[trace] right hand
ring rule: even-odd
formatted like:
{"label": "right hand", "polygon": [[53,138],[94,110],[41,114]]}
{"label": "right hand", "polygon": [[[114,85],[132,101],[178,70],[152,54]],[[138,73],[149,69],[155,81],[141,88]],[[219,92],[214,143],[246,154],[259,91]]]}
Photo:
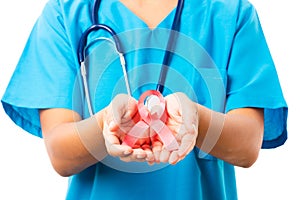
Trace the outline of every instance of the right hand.
{"label": "right hand", "polygon": [[[136,161],[141,162],[146,161],[150,163],[154,160],[154,157],[151,149],[150,140],[147,136],[145,139],[139,139],[136,144],[133,148],[122,144],[123,139],[126,133],[128,133],[139,119],[139,116],[137,106],[137,101],[131,97],[125,94],[118,94],[112,101],[109,106],[105,107],[105,112],[103,128],[103,133],[105,144],[108,154],[112,156],[117,157],[126,162]],[[144,134],[149,134],[149,129],[148,131]]]}

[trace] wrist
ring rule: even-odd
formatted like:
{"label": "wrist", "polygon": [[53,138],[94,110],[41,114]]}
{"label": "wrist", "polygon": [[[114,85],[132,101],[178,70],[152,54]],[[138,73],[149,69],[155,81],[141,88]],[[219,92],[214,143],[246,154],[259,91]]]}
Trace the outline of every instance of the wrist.
{"label": "wrist", "polygon": [[211,110],[203,106],[204,105],[197,104],[198,122],[198,136],[196,142],[197,147],[199,147],[200,148],[202,144],[208,130],[210,124],[212,112]]}
{"label": "wrist", "polygon": [[211,153],[215,148],[216,147],[221,136],[224,128],[226,115],[222,113],[214,111],[205,107],[201,105],[198,107],[199,117],[199,126],[198,131],[199,131],[197,140],[196,144],[198,148],[207,153]]}
{"label": "wrist", "polygon": [[98,126],[101,131],[102,132],[104,128],[104,123],[105,123],[104,121],[105,117],[103,116],[105,116],[107,112],[107,108],[105,108],[93,115],[92,118],[94,117],[97,122]]}

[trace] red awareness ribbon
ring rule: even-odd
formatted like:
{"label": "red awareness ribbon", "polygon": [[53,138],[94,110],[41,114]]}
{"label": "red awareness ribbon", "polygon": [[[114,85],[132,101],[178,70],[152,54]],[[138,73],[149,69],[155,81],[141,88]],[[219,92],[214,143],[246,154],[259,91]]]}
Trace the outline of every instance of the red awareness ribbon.
{"label": "red awareness ribbon", "polygon": [[[165,122],[167,117],[165,110],[165,101],[162,95],[159,91],[153,90],[149,90],[142,94],[138,102],[138,111],[140,115],[141,119],[140,121],[136,123],[134,127],[124,136],[123,144],[133,147],[138,139],[145,138],[144,134],[147,129],[151,127],[159,137],[162,142],[164,146],[168,151],[172,151],[177,150],[179,146],[175,138],[170,129],[166,126]],[[151,101],[151,97],[153,102],[149,102],[151,103],[150,108],[144,105],[146,99]]]}

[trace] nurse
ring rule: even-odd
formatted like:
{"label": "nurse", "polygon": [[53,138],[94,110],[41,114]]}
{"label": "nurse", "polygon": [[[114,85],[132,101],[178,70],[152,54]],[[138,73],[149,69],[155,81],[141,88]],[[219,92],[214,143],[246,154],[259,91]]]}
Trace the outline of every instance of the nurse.
{"label": "nurse", "polygon": [[[175,41],[176,45],[175,49],[167,49],[166,45],[175,13],[177,1],[141,0],[102,0],[98,14],[100,23],[106,24],[113,28],[119,36],[124,48],[128,75],[132,96],[127,95],[122,70],[119,65],[118,58],[111,43],[97,38],[107,36],[103,31],[95,32],[89,37],[86,52],[86,61],[90,96],[95,114],[90,116],[88,110],[82,85],[77,53],[78,45],[81,35],[92,23],[91,17],[93,1],[87,0],[49,0],[35,25],[2,100],[3,108],[15,123],[33,135],[43,138],[53,167],[60,175],[70,177],[66,199],[170,199],[203,199],[214,200],[237,199],[234,167],[249,167],[256,161],[260,148],[274,148],[284,144],[287,138],[287,129],[286,125],[288,108],[283,96],[276,71],[254,7],[246,0],[223,1],[199,0],[186,0],[181,14],[180,29]],[[134,148],[123,144],[124,135],[130,131],[142,117],[138,114],[138,100],[144,92],[155,89],[160,70],[164,67],[168,69],[163,95],[166,105],[165,111],[168,117],[164,123],[176,138],[179,146],[177,150],[168,150],[150,126],[146,131],[146,137],[139,139]],[[169,66],[162,66],[164,51],[172,51],[172,59]]]}

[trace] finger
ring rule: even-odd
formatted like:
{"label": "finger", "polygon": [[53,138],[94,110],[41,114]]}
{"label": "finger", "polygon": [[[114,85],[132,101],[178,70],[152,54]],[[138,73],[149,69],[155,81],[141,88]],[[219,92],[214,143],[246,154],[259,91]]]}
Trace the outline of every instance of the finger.
{"label": "finger", "polygon": [[146,161],[148,162],[148,165],[153,165],[155,162],[155,157],[153,151],[153,150],[150,145],[149,148],[144,149],[147,153]]}
{"label": "finger", "polygon": [[106,109],[105,124],[108,127],[109,131],[116,132],[119,128],[120,122],[121,124],[121,119],[117,119],[119,118],[115,116],[117,115],[114,115],[112,110],[111,105]]}
{"label": "finger", "polygon": [[169,163],[173,165],[177,164],[179,162],[180,158],[179,154],[178,156],[178,151],[175,151],[171,152],[171,154],[169,158]]}
{"label": "finger", "polygon": [[131,147],[125,145],[121,145],[120,142],[118,132],[112,132],[108,130],[107,126],[104,126],[103,136],[105,141],[105,145],[108,153],[112,156],[127,156],[133,152]]}
{"label": "finger", "polygon": [[150,145],[143,145],[142,148],[146,153],[147,156],[146,156],[145,160],[150,163],[153,163],[155,159],[154,160],[154,155],[151,149]]}
{"label": "finger", "polygon": [[186,156],[193,148],[195,146],[196,140],[195,136],[192,134],[187,134],[183,136],[178,150],[178,156],[181,157]]}
{"label": "finger", "polygon": [[113,120],[114,121],[110,121],[108,127],[110,131],[114,132],[118,130],[119,128],[118,124]]}
{"label": "finger", "polygon": [[152,166],[153,165],[156,163],[153,161],[148,161],[148,165]]}
{"label": "finger", "polygon": [[118,94],[112,101],[108,107],[107,112],[108,113],[106,117],[107,123],[109,124],[112,122],[116,123],[115,124],[111,126],[112,130],[116,130],[118,125],[120,128],[122,123],[126,123],[132,121],[137,112],[137,101],[133,98],[127,95],[123,94]]}
{"label": "finger", "polygon": [[113,145],[113,144],[120,145],[120,139],[119,141],[120,135],[118,131],[111,131],[109,126],[112,126],[113,122],[112,121],[108,127],[106,123],[105,123],[103,132],[103,136],[105,140],[105,144],[108,146]]}
{"label": "finger", "polygon": [[177,112],[173,111],[173,116],[172,117],[178,122],[183,122],[184,125],[188,131],[192,131],[193,129],[192,124],[198,124],[198,112],[196,103],[195,103],[188,98],[184,93],[179,92],[169,96],[168,104],[170,104],[168,108],[172,114],[172,110],[177,110],[175,111]]}
{"label": "finger", "polygon": [[181,144],[178,150],[176,151],[171,152],[171,154],[169,158],[169,163],[173,165],[177,164],[179,162],[185,158],[193,149],[194,148],[196,139],[195,139],[188,138],[193,136],[185,136],[183,139]]}
{"label": "finger", "polygon": [[[198,114],[197,107],[193,105],[194,106],[187,106],[181,111],[182,113],[182,120],[185,127],[188,132],[192,132],[194,131],[194,127],[192,126],[198,125]],[[195,103],[190,101],[191,104],[193,104]]]}
{"label": "finger", "polygon": [[124,101],[124,103],[122,109],[124,109],[124,111],[122,111],[126,114],[124,116],[123,114],[123,118],[129,119],[133,119],[138,112],[137,103],[139,102],[133,98],[129,96],[128,95],[127,104],[126,106]]}
{"label": "finger", "polygon": [[109,155],[116,157],[127,157],[133,153],[133,149],[130,147],[125,145],[111,144],[113,145],[108,145],[107,152],[108,150]]}
{"label": "finger", "polygon": [[164,149],[160,152],[160,160],[159,158],[160,162],[168,162],[170,155],[171,154],[168,150]]}
{"label": "finger", "polygon": [[147,155],[147,152],[144,150],[140,148],[141,149],[134,149],[133,152],[132,156],[136,159],[138,160],[145,159],[146,159]]}
{"label": "finger", "polygon": [[162,150],[163,145],[162,142],[158,141],[154,141],[152,145],[152,150],[155,162],[159,163],[160,161],[160,154]]}
{"label": "finger", "polygon": [[139,148],[140,149],[133,149],[133,152],[127,156],[125,157],[120,157],[121,160],[127,162],[134,162],[132,161],[139,162],[145,162],[146,160],[147,154],[143,149]]}
{"label": "finger", "polygon": [[180,115],[179,109],[180,111],[181,109],[181,105],[178,98],[174,94],[170,94],[172,95],[169,95],[165,97],[166,103],[166,110],[168,114],[168,115],[177,120],[181,120]]}
{"label": "finger", "polygon": [[177,157],[179,158],[175,161],[171,163],[170,161],[170,164],[175,165],[180,162],[180,161],[184,159],[184,157]]}

